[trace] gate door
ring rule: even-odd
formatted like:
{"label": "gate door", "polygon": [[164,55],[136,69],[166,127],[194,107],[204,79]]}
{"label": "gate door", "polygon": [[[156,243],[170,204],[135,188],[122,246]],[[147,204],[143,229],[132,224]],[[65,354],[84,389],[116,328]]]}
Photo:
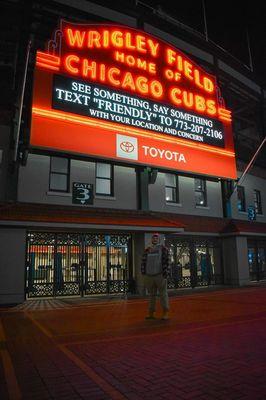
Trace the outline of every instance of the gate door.
{"label": "gate door", "polygon": [[84,246],[85,272],[84,271],[85,281],[85,294],[114,293],[128,292],[129,280],[128,253],[130,242],[130,235],[101,235],[89,234],[85,235]]}
{"label": "gate door", "polygon": [[170,250],[170,256],[171,266],[170,277],[168,281],[168,288],[180,288],[187,287],[206,286],[212,284],[220,284],[223,282],[220,258],[220,251],[219,244],[215,239],[192,238],[177,238],[169,235],[165,243]]}
{"label": "gate door", "polygon": [[29,232],[27,237],[26,280],[27,297],[42,297],[84,295],[114,293],[126,293],[129,288],[129,261],[128,252],[130,249],[131,239],[130,235],[115,235],[91,234],[35,232]]}
{"label": "gate door", "polygon": [[28,297],[33,297],[54,296],[54,265],[55,243],[55,235],[52,233],[29,233],[27,239],[27,255],[26,266],[27,288]]}
{"label": "gate door", "polygon": [[76,234],[63,234],[56,234],[55,262],[54,285],[54,296],[76,295],[80,295],[82,288],[82,265],[81,261],[82,255],[82,244],[80,235]]}
{"label": "gate door", "polygon": [[266,242],[250,241],[248,243],[248,258],[249,268],[250,280],[253,281],[257,280],[258,281],[266,279]]}
{"label": "gate door", "polygon": [[261,280],[265,280],[266,278],[266,244],[264,248],[262,245],[258,247],[258,259],[260,274],[260,278]]}
{"label": "gate door", "polygon": [[81,270],[81,242],[78,234],[59,234],[51,233],[36,232],[28,234],[27,243],[27,260],[26,265],[27,269],[26,273],[27,277],[27,291],[28,297],[58,296],[69,295],[79,295],[81,290],[80,284],[82,271]]}

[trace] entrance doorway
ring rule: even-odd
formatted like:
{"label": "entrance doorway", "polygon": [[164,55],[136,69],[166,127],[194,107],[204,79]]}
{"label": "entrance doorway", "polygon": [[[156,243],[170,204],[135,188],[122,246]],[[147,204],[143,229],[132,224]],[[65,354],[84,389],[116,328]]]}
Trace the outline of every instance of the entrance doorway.
{"label": "entrance doorway", "polygon": [[126,234],[103,234],[91,233],[87,234],[73,233],[35,232],[28,232],[27,237],[26,272],[26,292],[28,298],[37,297],[71,296],[75,295],[80,296],[95,294],[124,293],[128,292],[131,286],[132,277],[131,256],[131,236]]}
{"label": "entrance doorway", "polygon": [[248,241],[248,258],[249,268],[250,280],[253,281],[257,280],[255,281],[265,280],[266,278],[266,241],[259,241],[253,240],[255,241]]}
{"label": "entrance doorway", "polygon": [[170,249],[171,267],[171,274],[168,283],[168,288],[177,288],[203,286],[218,284],[223,284],[223,273],[221,259],[220,243],[218,239],[210,238],[203,238],[195,237],[183,238],[172,235],[167,236],[166,245]]}

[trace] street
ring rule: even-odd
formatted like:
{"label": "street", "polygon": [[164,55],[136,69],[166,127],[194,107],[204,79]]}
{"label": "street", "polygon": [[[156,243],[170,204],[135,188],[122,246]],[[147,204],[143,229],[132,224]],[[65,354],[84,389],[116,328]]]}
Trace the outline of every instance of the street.
{"label": "street", "polygon": [[266,286],[195,292],[191,290],[185,295],[170,296],[170,321],[160,321],[160,309],[158,301],[158,320],[146,321],[147,299],[140,298],[132,299],[49,299],[29,301],[12,308],[0,309],[0,345],[1,352],[0,377],[0,398],[33,400],[52,399],[72,400],[81,399],[99,400],[103,399],[182,399],[255,399],[266,400]]}

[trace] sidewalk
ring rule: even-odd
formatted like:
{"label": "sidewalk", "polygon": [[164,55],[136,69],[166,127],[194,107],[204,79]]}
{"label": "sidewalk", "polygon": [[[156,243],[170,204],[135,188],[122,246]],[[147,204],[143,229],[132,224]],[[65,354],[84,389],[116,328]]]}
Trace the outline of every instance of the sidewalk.
{"label": "sidewalk", "polygon": [[71,299],[37,300],[12,308],[0,310],[0,349],[1,353],[0,374],[0,399],[22,399],[29,400],[56,399],[65,400],[88,399],[92,400],[109,399],[156,399],[197,399],[201,400],[216,399],[266,399],[266,285],[244,288],[191,291],[185,295],[173,295],[170,299],[171,308],[170,321],[145,321],[147,299],[139,298],[125,300],[121,298],[97,301],[75,301]]}

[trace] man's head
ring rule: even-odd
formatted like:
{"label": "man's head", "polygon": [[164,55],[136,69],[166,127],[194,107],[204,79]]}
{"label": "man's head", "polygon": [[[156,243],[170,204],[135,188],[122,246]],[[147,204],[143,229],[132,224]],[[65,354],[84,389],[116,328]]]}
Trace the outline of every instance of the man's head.
{"label": "man's head", "polygon": [[152,236],[151,241],[153,245],[155,245],[159,244],[160,240],[160,235],[158,233],[154,233]]}

